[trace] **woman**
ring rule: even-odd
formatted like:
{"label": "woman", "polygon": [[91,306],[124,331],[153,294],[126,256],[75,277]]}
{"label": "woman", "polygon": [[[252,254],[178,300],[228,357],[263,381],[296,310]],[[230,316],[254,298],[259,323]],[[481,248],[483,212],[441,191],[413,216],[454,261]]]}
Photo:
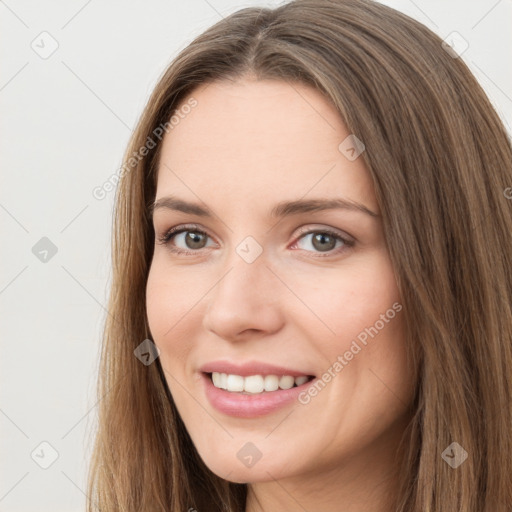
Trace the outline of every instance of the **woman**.
{"label": "woman", "polygon": [[299,0],[272,10],[249,7],[224,19],[193,41],[174,61],[157,84],[128,147],[116,199],[113,244],[113,282],[103,348],[99,390],[99,425],[89,481],[90,510],[227,511],[333,510],[395,512],[451,511],[482,512],[509,510],[512,504],[512,329],[511,216],[512,149],[504,127],[469,69],[435,34],[403,14],[368,0]]}

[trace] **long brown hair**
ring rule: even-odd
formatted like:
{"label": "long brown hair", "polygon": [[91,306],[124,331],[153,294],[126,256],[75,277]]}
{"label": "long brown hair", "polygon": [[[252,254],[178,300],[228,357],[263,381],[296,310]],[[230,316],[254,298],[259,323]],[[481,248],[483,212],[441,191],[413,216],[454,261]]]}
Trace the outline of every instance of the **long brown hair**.
{"label": "long brown hair", "polygon": [[[134,349],[150,335],[145,308],[145,287],[154,247],[154,234],[148,208],[154,200],[162,127],[193,92],[196,86],[217,80],[235,80],[246,75],[309,85],[326,95],[347,126],[366,145],[362,156],[371,176],[383,219],[384,232],[402,300],[410,360],[417,370],[417,387],[396,505],[396,512],[496,512],[512,509],[512,212],[512,148],[506,132],[490,102],[462,60],[444,50],[441,39],[418,22],[390,8],[369,0],[298,0],[274,9],[246,8],[226,17],[198,37],[175,58],[159,81],[141,117],[128,146],[116,194],[112,242],[113,276],[103,341],[98,387],[98,427],[90,469],[88,510],[115,511],[245,511],[247,485],[228,482],[214,475],[200,459],[169,394],[159,359],[147,367],[134,356]],[[455,441],[469,454],[466,460],[455,469],[441,455]],[[149,137],[155,146],[140,158],[141,149],[148,146]]]}

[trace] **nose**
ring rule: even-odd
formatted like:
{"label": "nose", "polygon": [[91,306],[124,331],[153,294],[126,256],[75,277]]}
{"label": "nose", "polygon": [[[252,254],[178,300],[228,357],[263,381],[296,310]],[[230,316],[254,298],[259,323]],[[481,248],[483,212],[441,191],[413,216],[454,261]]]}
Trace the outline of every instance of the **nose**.
{"label": "nose", "polygon": [[236,260],[230,259],[230,264],[223,276],[207,296],[208,303],[203,320],[204,328],[224,339],[231,341],[239,341],[247,337],[262,336],[274,333],[280,330],[283,325],[283,313],[278,289],[280,282],[266,265],[264,258],[260,256],[255,262],[248,263],[240,259]]}

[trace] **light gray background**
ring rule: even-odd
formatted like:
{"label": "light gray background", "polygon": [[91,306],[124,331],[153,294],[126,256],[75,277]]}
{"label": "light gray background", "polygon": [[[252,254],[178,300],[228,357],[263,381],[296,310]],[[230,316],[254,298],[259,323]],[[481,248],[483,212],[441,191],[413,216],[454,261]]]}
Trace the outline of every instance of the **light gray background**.
{"label": "light gray background", "polygon": [[[2,263],[0,267],[0,293],[2,349],[0,380],[0,416],[1,448],[0,511],[84,511],[86,472],[97,411],[95,390],[101,328],[106,314],[105,307],[110,277],[110,229],[114,192],[101,201],[93,198],[92,189],[103,184],[119,167],[128,138],[158,77],[174,56],[205,28],[239,8],[252,5],[275,6],[282,2],[238,2],[227,0],[117,1],[80,0],[47,2],[0,0],[1,71],[0,76],[1,169],[0,212],[2,235]],[[512,123],[512,0],[434,1],[388,0],[383,2],[414,17],[444,38],[456,30],[470,44],[462,56],[479,79],[509,129]],[[57,247],[57,254],[42,263],[31,250],[45,236]],[[37,47],[40,53],[51,50],[52,38],[59,44],[56,52],[44,60],[30,45]],[[59,455],[47,470],[39,466],[52,462],[52,448],[39,444],[46,441]]]}

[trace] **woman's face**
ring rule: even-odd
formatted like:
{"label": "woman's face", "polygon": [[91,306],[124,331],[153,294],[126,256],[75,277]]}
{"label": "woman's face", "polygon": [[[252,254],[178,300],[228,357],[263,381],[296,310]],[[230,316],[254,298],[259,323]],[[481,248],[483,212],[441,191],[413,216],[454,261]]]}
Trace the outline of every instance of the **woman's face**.
{"label": "woman's face", "polygon": [[[151,332],[175,405],[203,461],[218,476],[237,482],[260,482],[337,471],[357,466],[368,471],[390,462],[404,426],[414,387],[406,359],[401,300],[385,242],[380,214],[370,177],[359,153],[363,149],[347,130],[334,108],[314,89],[301,84],[272,81],[254,81],[247,78],[237,82],[216,82],[195,90],[175,121],[163,142],[153,217],[156,241],[147,286],[147,312]],[[229,385],[233,391],[216,388],[208,376],[215,371],[234,376],[214,376],[218,385]],[[315,379],[286,390],[300,375]],[[187,229],[159,243],[172,227]]]}

